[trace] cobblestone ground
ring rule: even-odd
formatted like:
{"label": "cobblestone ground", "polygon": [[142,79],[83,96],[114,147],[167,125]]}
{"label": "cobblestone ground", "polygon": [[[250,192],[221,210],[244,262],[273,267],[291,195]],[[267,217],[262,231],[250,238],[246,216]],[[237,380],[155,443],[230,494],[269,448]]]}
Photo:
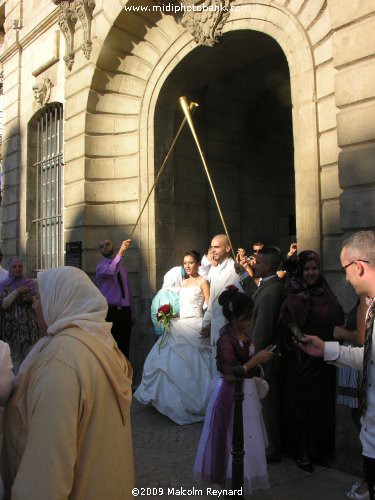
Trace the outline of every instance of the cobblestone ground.
{"label": "cobblestone ground", "polygon": [[[197,447],[203,424],[198,424],[179,426],[166,417],[158,413],[154,408],[141,405],[138,401],[133,400],[132,415],[133,442],[136,478],[136,486],[139,490],[139,498],[171,500],[181,498],[188,500],[223,498],[206,491],[206,487],[193,481],[192,472]],[[271,485],[271,489],[256,492],[247,499],[258,500],[337,500],[345,498],[345,491],[356,478],[332,469],[317,467],[315,474],[310,474],[301,470],[290,459],[284,458],[281,463],[269,465],[269,474]]]}

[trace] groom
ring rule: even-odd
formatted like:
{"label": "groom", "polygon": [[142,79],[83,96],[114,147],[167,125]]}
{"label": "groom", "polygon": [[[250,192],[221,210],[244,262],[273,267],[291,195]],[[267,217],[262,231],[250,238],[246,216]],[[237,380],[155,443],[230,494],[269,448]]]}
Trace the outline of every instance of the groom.
{"label": "groom", "polygon": [[219,336],[219,330],[227,323],[222,313],[222,308],[218,302],[218,298],[228,285],[235,285],[241,292],[242,290],[240,279],[234,268],[234,261],[231,256],[231,247],[226,235],[221,234],[216,236],[211,240],[212,259],[217,262],[216,267],[211,267],[210,294],[209,304],[203,319],[201,335],[205,337],[211,336],[211,344],[215,346]]}

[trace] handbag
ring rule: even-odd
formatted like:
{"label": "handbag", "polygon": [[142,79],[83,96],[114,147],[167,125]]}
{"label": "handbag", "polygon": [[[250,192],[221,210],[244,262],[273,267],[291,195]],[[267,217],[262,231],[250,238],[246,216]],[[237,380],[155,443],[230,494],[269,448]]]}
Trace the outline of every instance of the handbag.
{"label": "handbag", "polygon": [[266,380],[262,378],[258,377],[253,377],[257,391],[259,399],[264,399],[267,394],[269,390],[269,386]]}
{"label": "handbag", "polygon": [[259,399],[261,399],[265,398],[269,390],[269,386],[267,381],[263,378],[264,374],[263,368],[260,365],[261,373],[261,377],[253,377],[257,391]]}

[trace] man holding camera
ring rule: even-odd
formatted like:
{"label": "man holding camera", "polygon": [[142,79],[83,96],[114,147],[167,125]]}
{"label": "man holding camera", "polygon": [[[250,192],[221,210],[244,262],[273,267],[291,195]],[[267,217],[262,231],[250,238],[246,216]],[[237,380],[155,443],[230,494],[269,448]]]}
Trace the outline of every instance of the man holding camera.
{"label": "man holding camera", "polygon": [[324,357],[324,360],[339,366],[347,366],[363,370],[363,377],[360,389],[359,400],[359,411],[361,415],[361,430],[360,437],[363,449],[364,475],[368,485],[370,499],[374,500],[375,470],[375,354],[374,329],[375,303],[375,231],[360,231],[350,236],[343,244],[340,258],[347,281],[351,283],[358,295],[367,297],[368,307],[366,322],[365,343],[364,347],[350,347],[340,346],[338,342],[324,342],[317,337],[307,335],[297,344],[303,351],[313,356]]}

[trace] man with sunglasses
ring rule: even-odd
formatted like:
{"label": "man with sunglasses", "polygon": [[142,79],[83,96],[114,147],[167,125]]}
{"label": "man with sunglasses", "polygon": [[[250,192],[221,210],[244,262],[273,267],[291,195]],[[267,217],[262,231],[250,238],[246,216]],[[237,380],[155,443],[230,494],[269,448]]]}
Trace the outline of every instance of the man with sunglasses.
{"label": "man with sunglasses", "polygon": [[134,309],[134,304],[132,290],[128,277],[126,268],[122,263],[123,257],[125,252],[131,244],[131,240],[128,239],[123,241],[116,255],[113,243],[109,240],[104,240],[100,243],[99,248],[103,258],[97,266],[96,271],[97,284],[101,292],[105,297],[108,303],[108,313],[106,319],[108,322],[112,322],[112,327],[111,332],[116,341],[119,348],[128,359],[129,353],[131,332],[131,328],[135,318]]}
{"label": "man with sunglasses", "polygon": [[316,336],[306,336],[298,345],[305,352],[313,356],[324,357],[324,360],[339,366],[349,366],[359,370],[363,370],[363,377],[359,392],[359,412],[361,416],[361,430],[360,437],[363,449],[364,476],[369,488],[369,499],[374,500],[375,470],[375,339],[374,335],[375,297],[375,231],[360,231],[350,236],[343,244],[341,255],[341,263],[347,279],[355,289],[358,295],[367,297],[368,308],[366,322],[365,347],[350,347],[340,346],[338,342],[324,342]]}

